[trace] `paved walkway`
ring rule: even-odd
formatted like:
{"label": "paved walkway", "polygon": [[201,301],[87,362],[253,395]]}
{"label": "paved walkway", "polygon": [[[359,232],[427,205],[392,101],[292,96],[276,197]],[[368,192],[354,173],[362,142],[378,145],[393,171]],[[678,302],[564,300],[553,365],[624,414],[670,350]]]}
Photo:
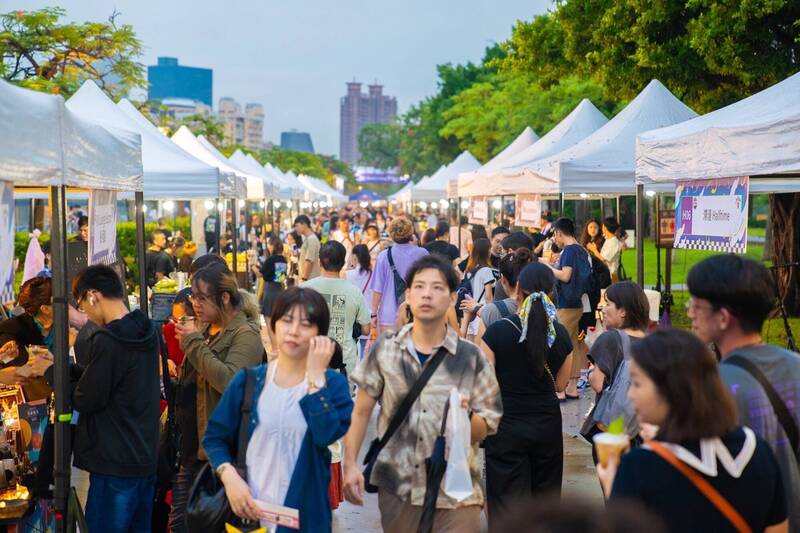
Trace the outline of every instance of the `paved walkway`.
{"label": "paved walkway", "polygon": [[[564,474],[562,488],[562,497],[572,499],[581,499],[600,504],[603,498],[591,455],[591,448],[587,442],[577,434],[587,413],[593,404],[594,393],[583,392],[579,400],[562,403],[562,415],[564,434]],[[352,532],[381,532],[377,500],[377,495],[367,493],[363,507],[355,506],[345,502],[334,513],[333,531],[337,533]],[[377,408],[373,416],[365,438],[365,444],[362,448],[362,458],[368,443],[375,437],[375,422],[377,415]]]}

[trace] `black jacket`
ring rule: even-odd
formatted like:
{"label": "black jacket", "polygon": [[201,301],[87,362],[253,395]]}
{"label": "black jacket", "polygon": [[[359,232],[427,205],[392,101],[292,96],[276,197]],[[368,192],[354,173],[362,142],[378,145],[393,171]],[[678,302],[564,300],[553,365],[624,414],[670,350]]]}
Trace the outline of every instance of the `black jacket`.
{"label": "black jacket", "polygon": [[[11,366],[18,367],[28,363],[28,345],[44,345],[44,339],[32,316],[26,313],[0,322],[0,346],[12,340],[16,342],[19,349],[18,357],[7,363],[0,362],[0,368],[5,368]],[[26,401],[49,399],[51,390],[43,378],[35,378],[28,381],[23,387]]]}
{"label": "black jacket", "polygon": [[136,310],[98,330],[90,336],[91,352],[88,364],[84,367],[77,365],[71,366],[71,376],[77,379],[72,395],[73,407],[79,414],[74,443],[74,465],[91,473],[124,477],[143,477],[156,474],[160,410],[159,353],[158,330],[141,311]]}

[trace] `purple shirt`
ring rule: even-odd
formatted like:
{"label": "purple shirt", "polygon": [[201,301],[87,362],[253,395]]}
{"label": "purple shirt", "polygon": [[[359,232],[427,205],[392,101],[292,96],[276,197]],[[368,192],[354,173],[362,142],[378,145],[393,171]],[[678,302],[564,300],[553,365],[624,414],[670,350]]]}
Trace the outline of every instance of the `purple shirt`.
{"label": "purple shirt", "polygon": [[[391,326],[395,325],[398,306],[395,298],[393,274],[388,259],[388,250],[384,250],[378,255],[369,289],[382,295],[378,310],[373,312],[378,315],[378,325]],[[404,279],[412,264],[420,258],[428,255],[428,251],[413,244],[396,244],[391,247],[393,261],[400,276]]]}

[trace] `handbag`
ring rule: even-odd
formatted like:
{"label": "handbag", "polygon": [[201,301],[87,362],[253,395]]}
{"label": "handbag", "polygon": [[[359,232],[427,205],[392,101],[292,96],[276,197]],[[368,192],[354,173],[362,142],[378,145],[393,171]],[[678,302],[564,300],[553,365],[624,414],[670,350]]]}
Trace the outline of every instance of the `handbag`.
{"label": "handbag", "polygon": [[657,441],[651,441],[646,444],[651,450],[673,466],[679,471],[711,502],[739,533],[751,533],[752,529],[737,510],[705,479],[698,473],[680,460],[667,448]]}
{"label": "handbag", "polygon": [[379,454],[406,418],[412,406],[436,369],[442,362],[446,354],[444,347],[440,347],[434,356],[430,359],[420,375],[414,383],[411,388],[390,420],[386,430],[380,439],[376,438],[372,441],[363,461],[365,468],[363,472],[366,493],[376,493],[379,488],[369,483],[372,470]]}
{"label": "handbag", "polygon": [[[189,531],[208,531],[219,532],[224,531],[226,523],[233,525],[245,531],[249,531],[248,522],[235,515],[231,509],[223,486],[210,462],[205,464],[197,475],[190,490],[187,500],[186,523]],[[249,420],[253,403],[255,376],[253,369],[247,368],[244,395],[241,406],[236,455],[236,462],[235,466],[240,475],[246,476],[246,454],[249,438],[248,432]],[[260,525],[256,523],[253,529]]]}
{"label": "handbag", "polygon": [[[357,320],[353,322],[352,334],[352,338],[355,340],[359,339],[362,335],[361,324],[360,325]],[[373,271],[371,270],[367,280],[362,290],[362,295],[364,295],[366,290],[370,283]]]}

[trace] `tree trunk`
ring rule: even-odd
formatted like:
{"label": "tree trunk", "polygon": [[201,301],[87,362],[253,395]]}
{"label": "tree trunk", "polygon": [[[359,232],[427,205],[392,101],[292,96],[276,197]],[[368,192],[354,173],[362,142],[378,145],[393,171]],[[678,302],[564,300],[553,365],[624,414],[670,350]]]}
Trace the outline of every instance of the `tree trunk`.
{"label": "tree trunk", "polygon": [[769,194],[769,211],[771,219],[772,255],[778,289],[788,313],[795,316],[800,315],[800,267],[795,265],[800,259],[800,193]]}

